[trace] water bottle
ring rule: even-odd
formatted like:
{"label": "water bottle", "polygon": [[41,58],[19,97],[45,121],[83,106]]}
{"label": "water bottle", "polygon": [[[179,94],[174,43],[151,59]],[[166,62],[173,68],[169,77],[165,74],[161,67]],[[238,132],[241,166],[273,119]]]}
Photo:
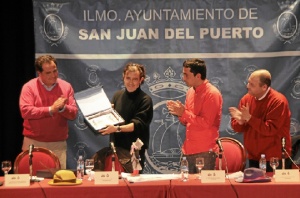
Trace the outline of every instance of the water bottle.
{"label": "water bottle", "polygon": [[180,165],[181,176],[181,180],[184,182],[188,181],[189,175],[189,169],[188,162],[186,158],[187,157],[183,157]]}
{"label": "water bottle", "polygon": [[263,169],[264,174],[266,174],[266,164],[267,166],[266,161],[265,154],[261,154],[261,157],[259,161],[259,167],[262,171]]}
{"label": "water bottle", "polygon": [[84,161],[82,156],[80,155],[77,162],[77,179],[83,179],[84,175]]}

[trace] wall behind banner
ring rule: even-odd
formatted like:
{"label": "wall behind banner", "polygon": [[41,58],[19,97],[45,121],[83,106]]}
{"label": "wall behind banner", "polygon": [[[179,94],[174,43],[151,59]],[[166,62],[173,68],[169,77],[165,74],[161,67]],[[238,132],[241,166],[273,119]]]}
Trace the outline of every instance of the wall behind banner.
{"label": "wall behind banner", "polygon": [[[121,76],[123,66],[129,61],[139,62],[146,66],[147,74],[146,82],[141,88],[152,97],[154,104],[154,117],[151,124],[150,145],[146,155],[147,159],[144,173],[173,173],[178,171],[181,145],[185,137],[185,128],[179,123],[177,118],[168,113],[165,104],[168,99],[176,99],[184,101],[187,88],[181,77],[182,64],[185,59],[197,57],[205,60],[208,66],[208,78],[221,92],[224,100],[220,136],[230,136],[243,142],[243,136],[233,131],[230,126],[229,106],[237,106],[239,100],[246,92],[247,77],[256,69],[263,68],[270,70],[273,78],[272,87],[280,91],[288,98],[292,113],[291,128],[290,132],[292,136],[300,134],[299,120],[300,96],[300,70],[300,40],[299,31],[300,1],[277,1],[237,0],[199,1],[189,0],[181,1],[177,0],[154,1],[142,0],[112,1],[62,0],[42,1],[35,0],[33,4],[35,22],[34,26],[36,56],[44,54],[53,54],[58,60],[60,76],[72,84],[76,92],[95,86],[101,85],[110,99],[116,90],[123,88]],[[89,158],[97,151],[109,145],[107,137],[96,134],[85,124],[80,111],[77,119],[69,123],[70,129],[68,144],[68,168],[74,168],[79,154],[83,154],[85,158]]]}
{"label": "wall behind banner", "polygon": [[[2,71],[1,86],[2,95],[1,100],[1,114],[2,116],[0,120],[0,161],[9,160],[13,162],[15,158],[21,151],[22,142],[23,138],[22,133],[22,119],[20,114],[18,102],[21,89],[23,84],[30,79],[35,76],[34,65],[33,67],[35,57],[33,23],[33,17],[32,0],[26,0],[16,3],[13,1],[8,1],[2,2],[2,14],[9,8],[13,8],[13,14],[10,16],[3,14],[1,26],[1,36],[4,42],[1,43],[1,73]],[[3,176],[3,171],[0,171],[0,176]],[[8,80],[6,76],[10,75]],[[12,169],[9,173],[13,173]]]}

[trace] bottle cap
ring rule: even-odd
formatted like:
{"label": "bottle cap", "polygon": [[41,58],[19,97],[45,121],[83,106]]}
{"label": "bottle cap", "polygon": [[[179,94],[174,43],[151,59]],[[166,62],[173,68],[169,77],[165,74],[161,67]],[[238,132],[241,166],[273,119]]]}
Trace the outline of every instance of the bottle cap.
{"label": "bottle cap", "polygon": [[261,154],[261,157],[264,158],[265,158],[265,154]]}

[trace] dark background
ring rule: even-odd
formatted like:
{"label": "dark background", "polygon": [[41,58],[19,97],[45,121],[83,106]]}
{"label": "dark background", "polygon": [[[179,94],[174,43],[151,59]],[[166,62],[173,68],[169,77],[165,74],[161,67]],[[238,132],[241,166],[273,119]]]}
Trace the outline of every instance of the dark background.
{"label": "dark background", "polygon": [[[23,84],[35,76],[34,63],[35,56],[34,43],[33,9],[31,0],[23,0],[21,1],[5,1],[1,6],[1,39],[1,63],[2,73],[1,80],[2,92],[0,110],[1,114],[0,129],[0,161],[6,160],[10,160],[13,162],[16,157],[21,151],[23,138],[22,131],[22,120],[19,109],[19,104],[18,106],[20,92]],[[3,172],[1,171],[0,175],[3,176]],[[9,173],[13,173],[13,169]]]}

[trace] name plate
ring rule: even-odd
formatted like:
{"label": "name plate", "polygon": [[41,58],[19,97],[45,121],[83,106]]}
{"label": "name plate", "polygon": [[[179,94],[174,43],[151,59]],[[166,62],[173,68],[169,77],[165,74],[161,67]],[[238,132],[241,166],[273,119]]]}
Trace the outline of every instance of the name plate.
{"label": "name plate", "polygon": [[275,181],[278,182],[299,182],[299,170],[297,169],[285,169],[283,170],[275,170]]}
{"label": "name plate", "polygon": [[30,175],[28,174],[6,174],[5,177],[5,183],[4,181],[5,186],[10,187],[15,187],[26,186],[30,186]]}
{"label": "name plate", "polygon": [[204,183],[225,183],[225,170],[202,170],[201,173],[201,182]]}
{"label": "name plate", "polygon": [[94,184],[119,184],[119,172],[117,171],[102,171],[98,172],[99,171],[95,172],[94,178],[95,180]]}

